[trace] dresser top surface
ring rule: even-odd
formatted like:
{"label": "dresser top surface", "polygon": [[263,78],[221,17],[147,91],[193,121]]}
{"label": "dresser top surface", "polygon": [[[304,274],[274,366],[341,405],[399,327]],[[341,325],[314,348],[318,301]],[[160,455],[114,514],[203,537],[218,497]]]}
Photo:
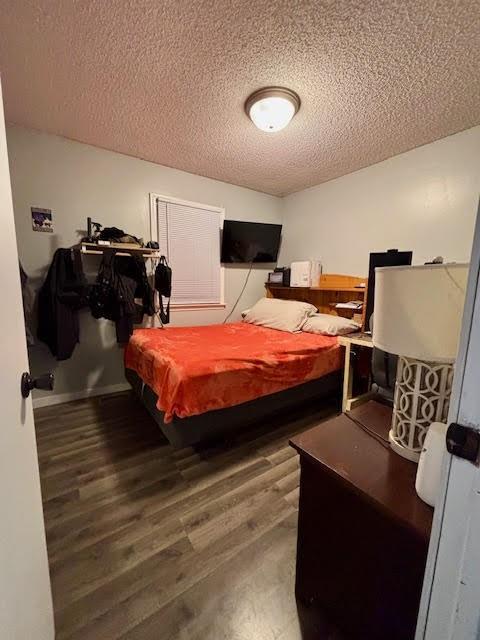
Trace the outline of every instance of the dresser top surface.
{"label": "dresser top surface", "polygon": [[[367,501],[375,503],[377,507],[404,525],[412,529],[420,536],[428,539],[430,534],[433,510],[417,496],[415,489],[415,480],[417,465],[403,458],[391,450],[386,442],[391,421],[392,411],[389,407],[371,400],[352,411],[349,416],[342,414],[292,438],[289,443],[297,450],[301,457],[305,458],[346,485]],[[358,423],[364,425],[373,435],[360,427]]]}

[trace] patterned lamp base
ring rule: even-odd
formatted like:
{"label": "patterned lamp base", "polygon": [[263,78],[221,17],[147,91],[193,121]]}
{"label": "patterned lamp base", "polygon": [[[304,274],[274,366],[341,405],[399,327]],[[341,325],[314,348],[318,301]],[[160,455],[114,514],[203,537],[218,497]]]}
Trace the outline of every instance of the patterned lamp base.
{"label": "patterned lamp base", "polygon": [[389,435],[390,445],[395,452],[412,461],[418,462],[427,430],[432,422],[446,422],[448,413],[453,375],[453,364],[430,363],[399,356],[398,360],[397,377],[395,389],[392,425]]}

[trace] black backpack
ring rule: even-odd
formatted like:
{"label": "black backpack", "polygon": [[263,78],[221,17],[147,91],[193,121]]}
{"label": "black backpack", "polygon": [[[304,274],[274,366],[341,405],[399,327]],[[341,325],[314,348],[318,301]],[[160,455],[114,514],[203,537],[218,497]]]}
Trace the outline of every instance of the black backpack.
{"label": "black backpack", "polygon": [[[162,255],[156,268],[155,273],[155,289],[159,292],[160,310],[160,317],[162,324],[169,324],[170,301],[172,284],[172,271],[168,264],[166,257]],[[163,302],[163,297],[169,298],[166,309],[164,309]]]}

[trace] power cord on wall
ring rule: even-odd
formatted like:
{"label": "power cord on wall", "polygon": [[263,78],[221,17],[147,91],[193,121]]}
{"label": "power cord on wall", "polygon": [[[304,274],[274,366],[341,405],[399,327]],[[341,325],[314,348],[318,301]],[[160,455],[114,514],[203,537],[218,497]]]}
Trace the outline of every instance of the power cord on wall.
{"label": "power cord on wall", "polygon": [[225,324],[232,315],[234,312],[245,290],[249,280],[253,265],[253,261],[252,261],[249,268],[244,284],[240,293],[237,299],[228,315],[224,319],[222,324]]}

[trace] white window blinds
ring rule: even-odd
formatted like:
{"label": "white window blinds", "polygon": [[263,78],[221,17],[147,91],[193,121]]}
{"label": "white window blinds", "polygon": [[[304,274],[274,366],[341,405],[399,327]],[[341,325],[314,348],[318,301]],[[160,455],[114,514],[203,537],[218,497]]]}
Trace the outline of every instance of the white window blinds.
{"label": "white window blinds", "polygon": [[223,304],[222,281],[220,259],[220,233],[223,216],[221,211],[188,204],[181,204],[157,197],[155,205],[158,239],[161,253],[166,256],[172,269],[172,304],[182,305],[203,304]]}

